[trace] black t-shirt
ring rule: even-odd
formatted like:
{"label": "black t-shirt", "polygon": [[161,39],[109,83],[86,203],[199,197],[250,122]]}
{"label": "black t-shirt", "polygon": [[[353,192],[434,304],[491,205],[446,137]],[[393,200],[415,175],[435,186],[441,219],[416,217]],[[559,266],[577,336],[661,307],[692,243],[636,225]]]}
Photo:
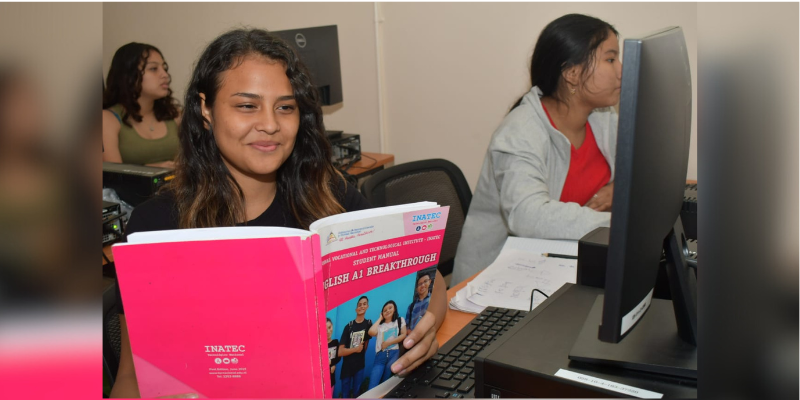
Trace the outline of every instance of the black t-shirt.
{"label": "black t-shirt", "polygon": [[344,358],[340,375],[342,379],[353,376],[360,370],[365,368],[365,357],[370,337],[368,332],[373,323],[370,319],[366,319],[360,323],[354,320],[347,324],[344,329],[341,337],[340,342],[346,348],[350,348],[357,347],[359,343],[363,343],[364,347],[360,353],[354,353]]}
{"label": "black t-shirt", "polygon": [[[339,342],[337,339],[332,339],[328,344],[329,366],[335,366],[339,362],[341,358],[338,354],[338,350]],[[330,378],[332,387],[335,383],[335,373],[331,371]]]}
{"label": "black t-shirt", "polygon": [[[126,235],[140,232],[179,229],[179,214],[174,197],[168,193],[161,193],[142,203],[133,210],[126,228]],[[269,226],[293,228],[301,228],[293,216],[289,207],[280,192],[277,192],[273,203],[258,217],[239,226]],[[337,188],[335,194],[339,202],[347,212],[372,208],[368,202],[353,185],[341,181]],[[118,284],[116,289],[118,313],[124,314],[124,310]]]}
{"label": "black t-shirt", "polygon": [[[133,211],[126,227],[126,235],[138,232],[178,229],[179,217],[177,206],[174,197],[169,194],[159,194],[137,206]],[[302,229],[292,214],[289,206],[283,196],[278,191],[272,204],[260,215],[254,219],[239,225],[244,226],[270,226],[294,228]],[[367,201],[352,184],[346,184],[342,181],[335,192],[337,199],[347,212],[371,208]]]}

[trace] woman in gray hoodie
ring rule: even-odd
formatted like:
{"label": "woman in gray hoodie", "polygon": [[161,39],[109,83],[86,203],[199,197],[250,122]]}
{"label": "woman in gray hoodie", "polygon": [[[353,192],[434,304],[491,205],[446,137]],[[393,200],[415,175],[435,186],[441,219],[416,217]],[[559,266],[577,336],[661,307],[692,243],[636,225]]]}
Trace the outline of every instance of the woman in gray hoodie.
{"label": "woman in gray hoodie", "polygon": [[612,107],[619,102],[622,66],[620,58],[618,32],[609,24],[596,18],[578,14],[569,14],[552,21],[542,31],[534,48],[530,72],[532,88],[519,99],[494,133],[485,157],[480,176],[463,229],[456,256],[452,284],[456,284],[488,266],[496,258],[508,236],[576,240],[597,227],[609,225],[612,200],[617,126],[617,115]]}

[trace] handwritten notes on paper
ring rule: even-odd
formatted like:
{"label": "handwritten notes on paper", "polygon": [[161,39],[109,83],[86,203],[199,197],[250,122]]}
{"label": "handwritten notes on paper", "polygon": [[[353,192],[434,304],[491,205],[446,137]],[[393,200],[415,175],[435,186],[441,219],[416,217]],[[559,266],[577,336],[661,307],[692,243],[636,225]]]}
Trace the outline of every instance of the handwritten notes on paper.
{"label": "handwritten notes on paper", "polygon": [[[550,295],[556,291],[565,283],[576,283],[577,261],[568,259],[553,258],[518,250],[509,250],[500,254],[493,264],[471,282],[467,287],[469,300],[478,305],[501,307],[522,310],[529,310],[531,305],[531,292],[535,289]],[[544,296],[536,292],[533,297],[534,307],[545,300]]]}
{"label": "handwritten notes on paper", "polygon": [[[570,255],[577,255],[577,242],[535,239],[509,238],[497,259],[453,297],[450,304],[451,308],[469,312],[478,313],[488,306],[500,307],[527,311],[531,309],[531,293],[535,288],[549,296],[556,291],[565,283],[576,283],[577,260],[551,257],[544,257],[541,253],[554,252]],[[534,308],[547,298],[536,291],[533,296],[533,304]]]}

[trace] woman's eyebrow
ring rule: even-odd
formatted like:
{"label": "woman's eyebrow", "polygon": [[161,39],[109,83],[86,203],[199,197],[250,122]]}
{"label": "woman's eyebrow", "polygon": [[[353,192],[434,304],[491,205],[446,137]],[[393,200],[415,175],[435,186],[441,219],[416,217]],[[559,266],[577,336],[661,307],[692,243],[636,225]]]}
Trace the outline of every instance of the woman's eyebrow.
{"label": "woman's eyebrow", "polygon": [[[258,94],[245,92],[239,92],[232,94],[231,97],[237,97],[235,96],[243,97],[260,100],[263,100],[263,96],[262,96]],[[282,101],[293,100],[296,98],[292,95],[285,95],[277,98],[277,101]]]}
{"label": "woman's eyebrow", "polygon": [[614,49],[609,49],[611,50],[608,50],[604,53],[614,53],[612,54],[617,55],[619,53],[618,50]]}
{"label": "woman's eyebrow", "polygon": [[233,94],[232,93],[231,97],[236,97],[236,96],[249,98],[261,100],[263,97],[260,95],[252,93],[242,92],[238,92]]}

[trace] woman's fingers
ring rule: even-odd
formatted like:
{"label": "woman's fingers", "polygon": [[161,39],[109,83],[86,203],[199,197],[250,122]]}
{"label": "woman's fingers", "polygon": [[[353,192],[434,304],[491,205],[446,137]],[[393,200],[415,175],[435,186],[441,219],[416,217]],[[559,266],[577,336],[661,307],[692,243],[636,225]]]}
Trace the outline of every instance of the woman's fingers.
{"label": "woman's fingers", "polygon": [[435,317],[431,312],[426,312],[414,329],[408,335],[402,345],[409,350],[393,364],[391,369],[393,373],[405,374],[411,371],[438,351],[438,343],[435,338]]}

